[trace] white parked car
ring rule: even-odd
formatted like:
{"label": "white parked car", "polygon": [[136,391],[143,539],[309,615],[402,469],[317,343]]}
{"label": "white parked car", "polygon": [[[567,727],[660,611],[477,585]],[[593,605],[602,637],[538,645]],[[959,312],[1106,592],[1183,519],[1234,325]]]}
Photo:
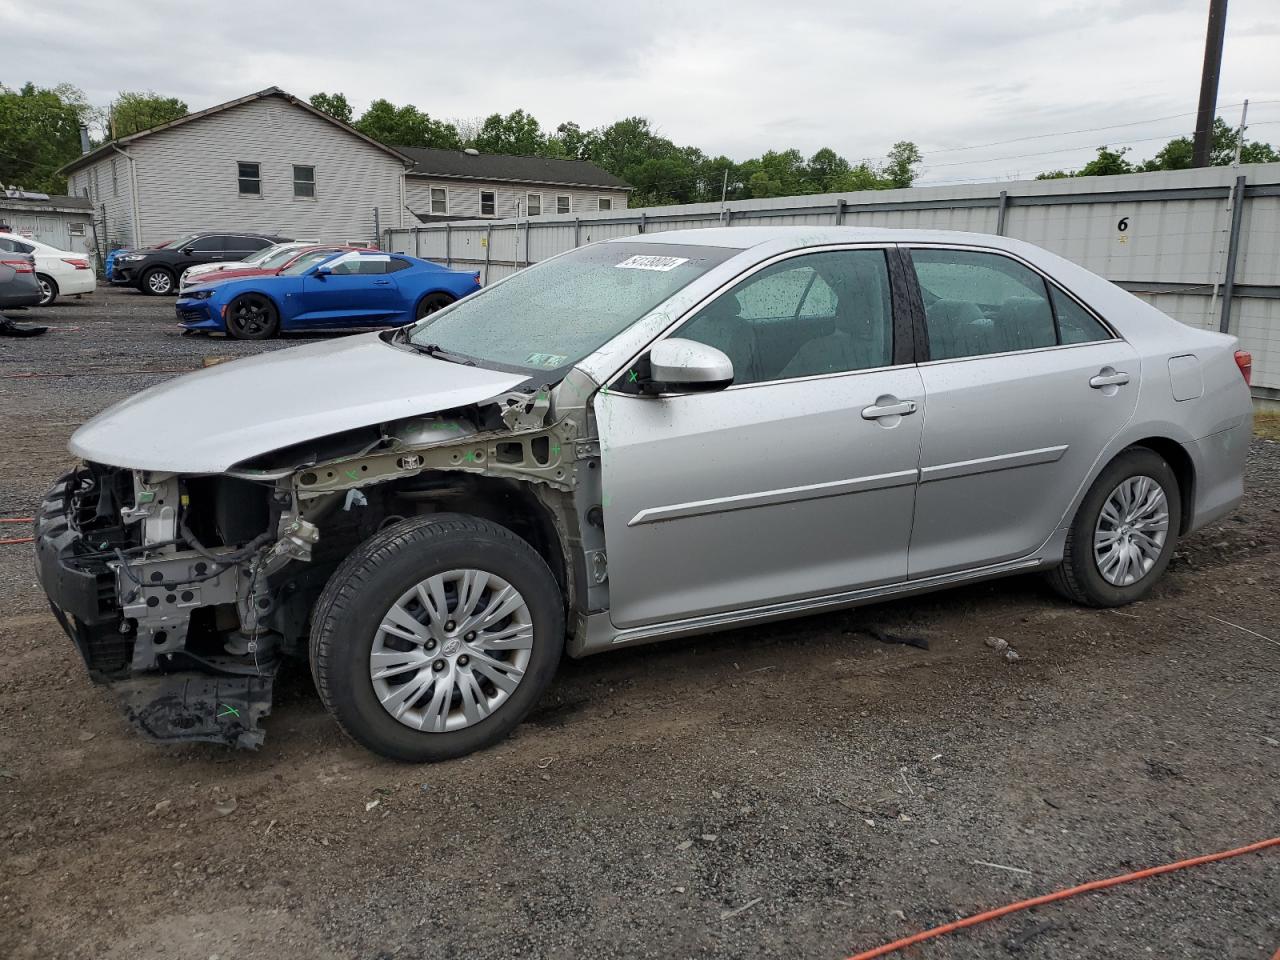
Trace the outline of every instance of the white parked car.
{"label": "white parked car", "polygon": [[191,286],[211,280],[213,275],[223,271],[259,267],[265,266],[267,261],[301,248],[317,244],[316,240],[296,240],[274,244],[259,250],[241,261],[214,262],[199,264],[187,268],[181,275],[179,283],[179,296],[183,295]]}
{"label": "white parked car", "polygon": [[92,260],[87,254],[62,250],[47,244],[16,234],[5,232],[0,234],[0,253],[9,252],[31,255],[35,257],[37,278],[43,294],[39,306],[49,306],[61,295],[79,295],[93,292],[96,288],[97,279]]}

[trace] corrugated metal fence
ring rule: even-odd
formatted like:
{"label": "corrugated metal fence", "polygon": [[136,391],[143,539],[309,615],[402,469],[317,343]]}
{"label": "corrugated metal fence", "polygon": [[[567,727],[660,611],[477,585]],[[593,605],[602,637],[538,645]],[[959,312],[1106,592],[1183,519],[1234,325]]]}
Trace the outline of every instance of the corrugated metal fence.
{"label": "corrugated metal fence", "polygon": [[1125,287],[1181,321],[1201,328],[1230,330],[1253,352],[1255,394],[1280,400],[1280,163],[1090,178],[992,183],[767,199],[635,209],[584,217],[549,215],[530,219],[451,222],[385,231],[383,247],[460,268],[479,269],[485,283],[584,243],[648,232],[725,225],[832,225],[960,230],[1013,236],[1052,250]]}

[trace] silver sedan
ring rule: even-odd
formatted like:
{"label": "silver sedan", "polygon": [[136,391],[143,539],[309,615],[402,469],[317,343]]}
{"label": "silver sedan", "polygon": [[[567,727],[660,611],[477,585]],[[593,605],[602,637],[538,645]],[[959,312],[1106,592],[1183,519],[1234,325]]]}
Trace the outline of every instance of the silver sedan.
{"label": "silver sedan", "polygon": [[154,738],[258,743],[276,664],[287,656],[308,657],[324,703],[353,738],[385,756],[417,761],[458,756],[504,737],[547,689],[561,657],[838,608],[1010,574],[1043,570],[1061,593],[1079,603],[1114,607],[1146,596],[1167,566],[1178,538],[1224,515],[1239,502],[1250,426],[1249,359],[1232,337],[1184,326],[1100,277],[1032,245],[1000,237],[938,232],[786,227],[709,229],[655,234],[591,244],[522,271],[408,328],[290,349],[218,366],[152,389],[86,423],[71,443],[86,465],[53,488],[36,526],[41,581],[97,680],[130,682],[132,713]]}

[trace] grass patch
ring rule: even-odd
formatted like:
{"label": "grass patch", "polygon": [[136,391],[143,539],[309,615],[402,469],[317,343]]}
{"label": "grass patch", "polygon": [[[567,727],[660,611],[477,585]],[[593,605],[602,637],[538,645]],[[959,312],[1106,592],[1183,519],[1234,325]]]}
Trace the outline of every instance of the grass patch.
{"label": "grass patch", "polygon": [[1280,413],[1266,412],[1268,413],[1255,413],[1253,420],[1253,428],[1255,436],[1280,442]]}

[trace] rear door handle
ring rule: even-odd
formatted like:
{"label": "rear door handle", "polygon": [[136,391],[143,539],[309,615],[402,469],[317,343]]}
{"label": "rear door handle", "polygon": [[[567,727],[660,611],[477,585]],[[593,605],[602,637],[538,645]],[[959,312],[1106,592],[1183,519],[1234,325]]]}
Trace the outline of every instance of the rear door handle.
{"label": "rear door handle", "polygon": [[911,401],[900,401],[882,405],[874,404],[864,408],[861,412],[861,417],[866,420],[875,420],[886,417],[895,416],[903,416],[916,413],[916,404]]}
{"label": "rear door handle", "polygon": [[1088,381],[1091,388],[1098,389],[1110,386],[1126,385],[1130,380],[1130,375],[1125,372],[1121,371],[1108,374],[1100,374],[1093,377]]}

